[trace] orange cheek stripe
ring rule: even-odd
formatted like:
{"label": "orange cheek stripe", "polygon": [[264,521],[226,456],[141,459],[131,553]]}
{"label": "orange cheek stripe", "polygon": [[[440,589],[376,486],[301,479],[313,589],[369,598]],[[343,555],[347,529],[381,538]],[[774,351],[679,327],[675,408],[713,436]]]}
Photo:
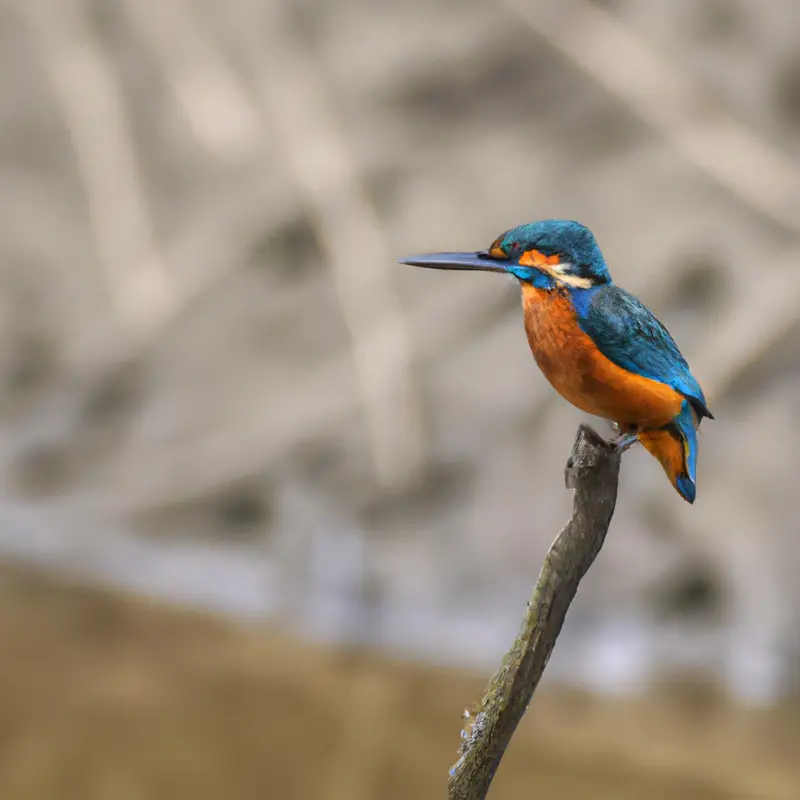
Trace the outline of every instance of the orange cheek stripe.
{"label": "orange cheek stripe", "polygon": [[508,258],[508,256],[502,248],[498,245],[493,245],[490,249],[490,254],[492,258],[499,260],[504,260]]}
{"label": "orange cheek stripe", "polygon": [[519,260],[519,264],[523,266],[540,267],[545,267],[549,265],[554,265],[560,263],[560,257],[556,254],[548,256],[538,250],[532,249],[523,253]]}

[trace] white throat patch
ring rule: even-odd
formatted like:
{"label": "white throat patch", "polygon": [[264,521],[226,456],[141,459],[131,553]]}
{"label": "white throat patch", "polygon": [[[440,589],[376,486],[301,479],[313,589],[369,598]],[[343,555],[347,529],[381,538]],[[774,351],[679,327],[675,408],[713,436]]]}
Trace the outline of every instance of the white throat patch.
{"label": "white throat patch", "polygon": [[569,269],[572,265],[567,262],[561,262],[556,264],[548,265],[546,270],[554,277],[558,283],[574,288],[588,289],[593,285],[591,280],[587,278],[579,277],[569,273]]}

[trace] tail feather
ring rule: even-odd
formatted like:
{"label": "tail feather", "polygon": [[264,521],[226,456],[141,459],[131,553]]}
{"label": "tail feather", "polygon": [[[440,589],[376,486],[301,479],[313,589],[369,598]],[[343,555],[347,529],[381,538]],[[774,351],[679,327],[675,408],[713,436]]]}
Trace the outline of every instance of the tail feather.
{"label": "tail feather", "polygon": [[684,401],[680,414],[668,425],[660,429],[640,432],[639,439],[642,444],[661,464],[671,483],[682,497],[689,503],[693,503],[696,497],[696,476],[698,447],[696,430],[700,420],[689,401]]}
{"label": "tail feather", "polygon": [[685,469],[692,483],[696,483],[696,474],[698,447],[697,438],[697,428],[699,424],[699,419],[689,401],[684,401],[680,414],[674,419],[674,424],[678,431],[683,446],[685,459]]}

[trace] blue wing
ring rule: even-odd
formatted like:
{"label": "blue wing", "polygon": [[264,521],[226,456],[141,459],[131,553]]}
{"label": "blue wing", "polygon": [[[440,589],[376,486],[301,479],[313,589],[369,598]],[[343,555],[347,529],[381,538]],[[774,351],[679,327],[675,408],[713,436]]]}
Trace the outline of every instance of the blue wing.
{"label": "blue wing", "polygon": [[601,353],[619,367],[668,385],[688,398],[699,417],[713,417],[708,409],[702,390],[670,334],[649,309],[629,293],[613,284],[607,284],[596,288],[574,291],[574,302],[580,327],[594,341]]}

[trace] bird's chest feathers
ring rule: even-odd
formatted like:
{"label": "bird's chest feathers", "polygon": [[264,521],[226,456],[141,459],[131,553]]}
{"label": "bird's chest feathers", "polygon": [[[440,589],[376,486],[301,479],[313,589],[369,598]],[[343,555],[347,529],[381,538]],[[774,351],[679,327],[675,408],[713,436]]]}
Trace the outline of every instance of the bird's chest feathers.
{"label": "bird's chest feathers", "polygon": [[591,368],[592,359],[588,352],[592,343],[579,327],[573,305],[567,290],[558,288],[550,289],[540,289],[523,282],[522,289],[522,299],[526,334],[535,359],[546,376],[559,391],[569,390],[571,384],[580,384],[582,375]]}

